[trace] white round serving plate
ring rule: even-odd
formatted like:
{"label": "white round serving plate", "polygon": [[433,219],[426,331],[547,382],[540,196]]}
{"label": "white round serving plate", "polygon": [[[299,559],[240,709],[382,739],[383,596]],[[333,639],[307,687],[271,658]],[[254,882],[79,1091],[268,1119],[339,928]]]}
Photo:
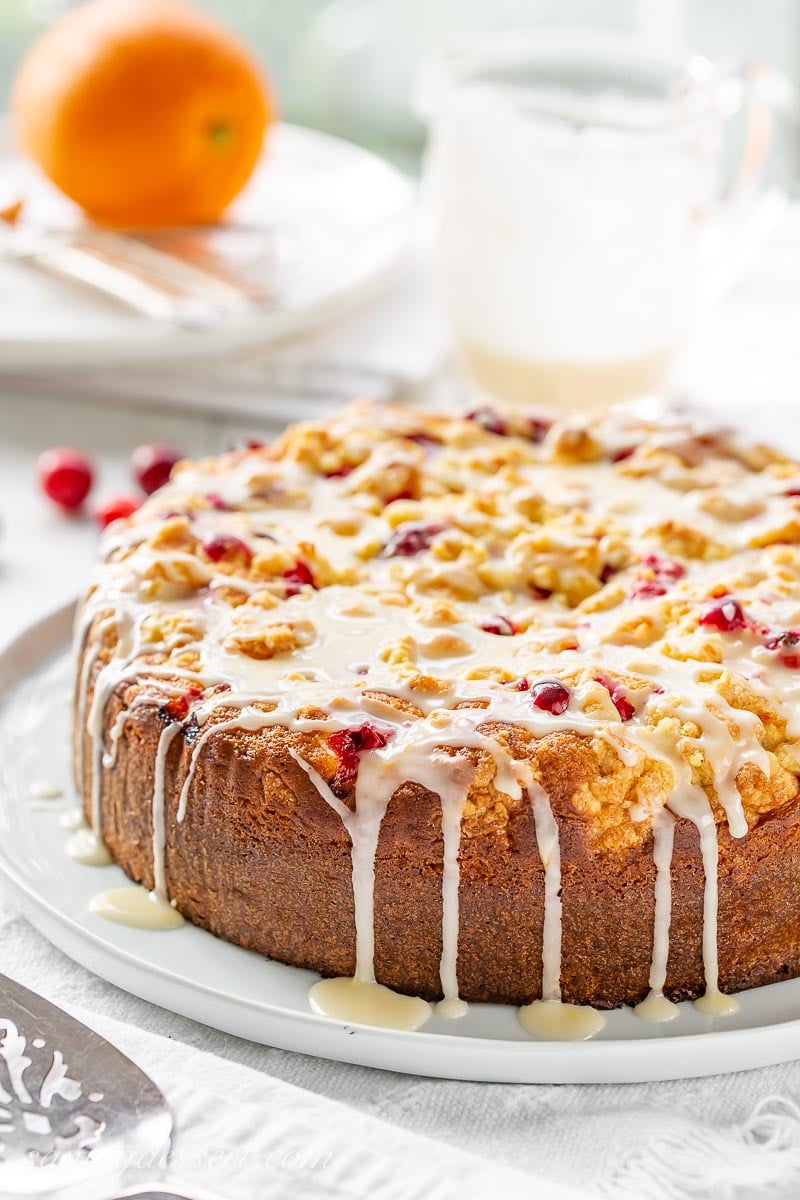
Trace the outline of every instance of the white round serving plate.
{"label": "white round serving plate", "polygon": [[[20,261],[0,259],[0,369],[20,371],[41,369],[44,356],[49,369],[61,364],[87,366],[132,361],[179,359],[277,339],[303,332],[334,316],[381,284],[410,248],[415,236],[416,189],[407,177],[380,157],[341,139],[298,126],[278,123],[270,132],[264,158],[211,241],[243,265],[256,283],[268,286],[275,295],[268,303],[254,305],[213,325],[194,330],[144,318],[93,290]],[[34,167],[15,156],[7,132],[0,122],[0,155],[3,161],[3,197],[24,197],[23,220],[39,227],[61,229],[81,224],[80,212],[48,183]]]}
{"label": "white round serving plate", "polygon": [[[0,874],[11,887],[31,922],[62,951],[110,982],[160,1006],[250,1040],[341,1061],[444,1078],[526,1083],[633,1082],[700,1076],[762,1066],[800,1058],[800,979],[742,993],[738,1013],[721,1019],[704,1016],[684,1003],[676,1020],[660,1026],[641,1022],[627,1009],[609,1013],[602,1033],[590,1042],[547,1042],[534,1040],[519,1025],[514,1008],[474,1004],[460,1021],[435,1016],[418,1032],[401,1032],[341,1022],[311,1012],[307,992],[316,974],[280,964],[227,943],[190,924],[168,932],[145,931],[110,923],[88,912],[89,901],[97,892],[128,883],[118,866],[95,868],[78,864],[66,855],[61,813],[75,803],[69,779],[70,666],[68,645],[72,608],[59,609],[31,627],[0,654]],[[63,800],[42,800],[31,796],[31,783],[44,779],[64,790]]]}

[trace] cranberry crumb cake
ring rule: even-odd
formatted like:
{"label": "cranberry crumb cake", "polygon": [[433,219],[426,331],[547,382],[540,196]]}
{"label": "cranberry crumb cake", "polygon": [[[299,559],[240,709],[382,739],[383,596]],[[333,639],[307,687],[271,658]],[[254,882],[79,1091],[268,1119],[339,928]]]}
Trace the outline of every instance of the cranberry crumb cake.
{"label": "cranberry crumb cake", "polygon": [[356,403],[325,422],[291,426],[277,442],[179,466],[135,516],[111,526],[77,624],[76,774],[88,821],[126,873],[211,932],[275,959],[422,998],[526,1004],[538,1000],[593,1006],[656,1005],[700,996],[714,1012],[725,994],[800,974],[800,803],[800,466],[775,452],[677,419],[656,425],[618,414],[550,424],[480,410],[460,419]]}

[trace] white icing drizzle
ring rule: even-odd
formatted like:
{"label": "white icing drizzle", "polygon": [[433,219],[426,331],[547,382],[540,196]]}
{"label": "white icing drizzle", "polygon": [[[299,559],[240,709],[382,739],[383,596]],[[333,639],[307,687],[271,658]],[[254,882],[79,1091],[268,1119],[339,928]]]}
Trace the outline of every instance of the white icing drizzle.
{"label": "white icing drizzle", "polygon": [[103,841],[97,837],[95,833],[81,822],[68,839],[66,845],[66,853],[75,860],[85,865],[96,866],[106,866],[112,862],[112,857]]}
{"label": "white icing drizzle", "polygon": [[652,828],[654,847],[653,854],[656,871],[653,946],[649,983],[650,991],[646,998],[633,1009],[635,1015],[643,1020],[661,1022],[673,1019],[678,1013],[678,1007],[663,995],[668,963],[672,897],[671,892],[671,868],[674,840],[675,817],[666,809],[662,809],[653,819]]}
{"label": "white icing drizzle", "polygon": [[716,825],[710,810],[695,821],[700,836],[700,848],[704,874],[703,931],[702,950],[706,989],[707,993],[718,993],[718,951],[717,938],[718,916],[718,842]]}
{"label": "white icing drizzle", "polygon": [[35,780],[31,784],[28,790],[31,797],[41,800],[52,800],[59,799],[63,794],[62,789],[57,785],[45,780]]}
{"label": "white icing drizzle", "polygon": [[91,913],[111,922],[142,929],[166,931],[180,927],[185,923],[181,914],[167,901],[139,885],[133,885],[104,891],[93,896],[88,907]]}
{"label": "white icing drizzle", "polygon": [[60,815],[59,820],[59,825],[68,831],[73,832],[85,825],[82,810],[76,807],[67,810]]}
{"label": "white icing drizzle", "polygon": [[421,998],[403,995],[375,982],[364,981],[357,978],[339,977],[319,980],[309,989],[309,1002],[313,1011],[348,1024],[357,1023],[391,1029],[410,1031],[420,1028],[431,1016],[431,1006]]}
{"label": "white icing drizzle", "polygon": [[200,752],[208,741],[217,734],[236,729],[255,732],[274,724],[280,723],[280,718],[271,719],[273,715],[258,709],[243,707],[237,717],[209,725],[194,741],[188,769],[180,792],[177,814],[177,821],[182,823],[185,818],[190,790],[193,783]]}
{"label": "white icing drizzle", "polygon": [[534,1036],[543,1040],[566,1041],[581,1041],[590,1039],[602,1030],[605,1025],[605,1019],[601,1013],[592,1007],[562,1003],[558,1001],[545,1001],[539,1000],[524,1006],[518,1010],[518,1017],[523,1028]]}
{"label": "white icing drizzle", "polygon": [[444,1012],[460,1013],[457,976],[459,917],[458,895],[459,877],[458,859],[463,809],[473,771],[470,759],[441,754],[442,745],[488,749],[496,757],[499,745],[475,733],[472,722],[462,714],[449,714],[449,726],[421,729],[423,721],[404,729],[395,741],[360,758],[353,811],[337,797],[316,770],[291,748],[289,753],[310,778],[320,795],[339,816],[351,840],[352,882],[356,936],[356,978],[364,982],[374,982],[374,903],[375,859],[382,822],[391,797],[406,782],[418,783],[438,795],[442,810],[443,859],[442,884],[443,915],[440,978],[445,1001],[450,1002]]}
{"label": "white icing drizzle", "polygon": [[[438,788],[442,814],[443,854],[442,889],[442,952],[440,970],[443,999],[437,1007],[439,1014],[452,1018],[464,1015],[466,1006],[459,996],[457,973],[458,941],[459,937],[459,901],[461,825],[468,788],[456,777]],[[451,770],[455,767],[457,776],[459,764],[450,762]]]}
{"label": "white icing drizzle", "polygon": [[558,827],[547,795],[541,786],[532,781],[527,786],[533,809],[538,849],[545,874],[544,893],[544,915],[542,937],[542,977],[541,1000],[548,1002],[561,1002],[560,976],[561,972],[562,909],[560,848]]}
{"label": "white icing drizzle", "polygon": [[103,772],[104,738],[104,727],[107,704],[115,688],[125,677],[126,668],[130,668],[139,653],[138,639],[132,638],[133,626],[126,613],[120,611],[115,618],[118,640],[113,657],[95,676],[92,700],[86,721],[86,727],[92,739],[93,749],[91,769],[91,827],[98,837],[102,837],[101,820],[101,799]]}
{"label": "white icing drizzle", "polygon": [[306,773],[322,798],[339,815],[351,841],[352,880],[356,937],[356,961],[355,978],[364,983],[375,982],[374,969],[374,862],[382,817],[389,798],[385,793],[370,798],[371,813],[358,812],[358,806],[352,811],[336,795],[311,764],[290,748],[288,753]]}
{"label": "white icing drizzle", "polygon": [[168,901],[165,861],[166,845],[165,810],[165,780],[167,756],[172,742],[182,727],[180,722],[172,721],[162,731],[159,738],[155,763],[152,805],[152,833],[154,888],[155,895],[161,900]]}
{"label": "white icing drizzle", "polygon": [[549,798],[543,788],[532,779],[528,783],[528,793],[533,809],[538,849],[544,870],[544,914],[542,936],[542,975],[541,998],[521,1007],[518,1011],[519,1020],[526,1031],[537,1037],[552,1040],[588,1040],[605,1026],[605,1018],[596,1010],[588,1006],[563,1003],[560,983],[562,930],[561,869],[559,831]]}

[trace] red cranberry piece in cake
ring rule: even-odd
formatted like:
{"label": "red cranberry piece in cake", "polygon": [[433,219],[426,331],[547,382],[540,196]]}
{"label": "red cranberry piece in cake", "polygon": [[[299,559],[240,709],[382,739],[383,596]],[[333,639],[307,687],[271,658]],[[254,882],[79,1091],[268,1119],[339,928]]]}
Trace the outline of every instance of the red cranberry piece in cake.
{"label": "red cranberry piece in cake", "polygon": [[659,579],[675,581],[683,577],[686,569],[682,564],[674,560],[665,558],[655,553],[649,553],[642,558],[642,565],[652,570]]}
{"label": "red cranberry piece in cake", "polygon": [[640,579],[634,582],[630,590],[630,597],[636,599],[644,599],[653,598],[665,595],[668,589],[665,584],[657,580]]}
{"label": "red cranberry piece in cake", "polygon": [[229,562],[240,561],[249,566],[252,560],[252,552],[247,544],[236,536],[227,534],[218,534],[203,544],[202,548],[206,556],[214,563],[225,561]]}
{"label": "red cranberry piece in cake", "polygon": [[163,719],[174,721],[184,721],[189,714],[192,704],[203,697],[204,693],[201,688],[191,687],[178,696],[172,698],[163,705],[159,711]]}
{"label": "red cranberry piece in cake", "polygon": [[615,450],[610,453],[610,461],[613,463],[618,463],[627,460],[635,453],[636,447],[634,446],[624,446]]}
{"label": "red cranberry piece in cake", "polygon": [[440,439],[428,433],[420,432],[414,432],[409,434],[404,435],[406,440],[411,441],[420,446],[426,449],[431,449],[441,444]]}
{"label": "red cranberry piece in cake", "polygon": [[232,511],[232,507],[220,494],[211,492],[207,494],[205,498],[210,507],[217,511]]}
{"label": "red cranberry piece in cake", "polygon": [[663,557],[656,553],[649,553],[641,559],[641,565],[648,573],[648,577],[635,580],[630,591],[631,598],[645,599],[661,596],[666,594],[670,586],[685,574],[685,568],[681,563]]}
{"label": "red cranberry piece in cake", "polygon": [[331,471],[325,473],[327,479],[331,479],[340,478],[344,478],[350,475],[355,468],[352,464],[344,463],[339,467]]}
{"label": "red cranberry piece in cake", "polygon": [[749,628],[749,623],[739,602],[732,597],[728,596],[720,599],[707,608],[701,616],[699,622],[701,626],[713,628],[726,633],[732,633]]}
{"label": "red cranberry piece in cake", "polygon": [[140,506],[139,498],[127,496],[117,496],[109,499],[95,510],[95,519],[100,528],[104,529],[115,521],[126,519],[136,512]]}
{"label": "red cranberry piece in cake", "polygon": [[332,789],[336,792],[345,791],[355,783],[358,774],[359,756],[362,752],[385,747],[392,733],[383,731],[369,721],[360,726],[335,732],[329,739],[329,745],[340,760],[332,784]]}
{"label": "red cranberry piece in cake", "polygon": [[487,633],[499,636],[514,636],[518,631],[514,623],[508,618],[500,614],[495,614],[480,624],[481,630]]}
{"label": "red cranberry piece in cake", "polygon": [[544,441],[552,426],[553,422],[546,418],[533,416],[525,418],[524,432],[528,440],[536,444],[539,444]]}
{"label": "red cranberry piece in cake", "polygon": [[769,635],[765,642],[767,648],[776,652],[782,665],[791,669],[800,669],[800,630],[791,629],[783,633]]}
{"label": "red cranberry piece in cake", "polygon": [[634,706],[624,693],[622,685],[610,678],[598,675],[597,680],[609,693],[612,702],[623,722],[631,720],[635,714]]}
{"label": "red cranberry piece in cake", "polygon": [[556,716],[563,714],[566,710],[569,704],[571,696],[569,689],[563,684],[557,681],[545,680],[530,686],[532,704],[539,709]]}
{"label": "red cranberry piece in cake", "polygon": [[368,750],[382,748],[387,744],[391,735],[389,731],[383,731],[368,721],[353,732],[356,736],[357,746],[359,750]]}
{"label": "red cranberry piece in cake", "polygon": [[398,527],[384,547],[381,556],[385,558],[398,557],[412,557],[429,548],[434,540],[445,529],[441,524],[407,523]]}
{"label": "red cranberry piece in cake", "polygon": [[406,501],[416,499],[410,490],[402,490],[385,498],[383,502],[385,506],[398,501]]}
{"label": "red cranberry piece in cake", "polygon": [[293,566],[284,571],[283,578],[286,582],[286,596],[290,597],[298,594],[303,586],[308,586],[318,591],[318,586],[310,568],[303,560],[298,560]]}
{"label": "red cranberry piece in cake", "polygon": [[91,490],[93,479],[92,468],[87,458],[77,450],[69,447],[58,447],[44,451],[39,458],[37,466],[40,485],[49,499],[66,511],[73,511],[81,506]]}
{"label": "red cranberry piece in cake", "polygon": [[507,423],[498,412],[487,406],[475,409],[465,414],[465,419],[480,425],[485,431],[500,436],[505,436],[508,432]]}
{"label": "red cranberry piece in cake", "polygon": [[165,443],[142,444],[133,451],[130,462],[132,476],[147,495],[152,494],[169,480],[172,469],[182,456],[177,451]]}

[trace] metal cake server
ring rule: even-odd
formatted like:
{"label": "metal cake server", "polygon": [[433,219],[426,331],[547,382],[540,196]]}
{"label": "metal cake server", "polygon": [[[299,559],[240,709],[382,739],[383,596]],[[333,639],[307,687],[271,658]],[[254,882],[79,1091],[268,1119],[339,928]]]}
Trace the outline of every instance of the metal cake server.
{"label": "metal cake server", "polygon": [[46,1000],[7,977],[0,974],[0,1195],[5,1200],[123,1200],[215,1200],[207,1193],[185,1190],[163,1178],[174,1123],[163,1095],[143,1072],[105,1039]]}

